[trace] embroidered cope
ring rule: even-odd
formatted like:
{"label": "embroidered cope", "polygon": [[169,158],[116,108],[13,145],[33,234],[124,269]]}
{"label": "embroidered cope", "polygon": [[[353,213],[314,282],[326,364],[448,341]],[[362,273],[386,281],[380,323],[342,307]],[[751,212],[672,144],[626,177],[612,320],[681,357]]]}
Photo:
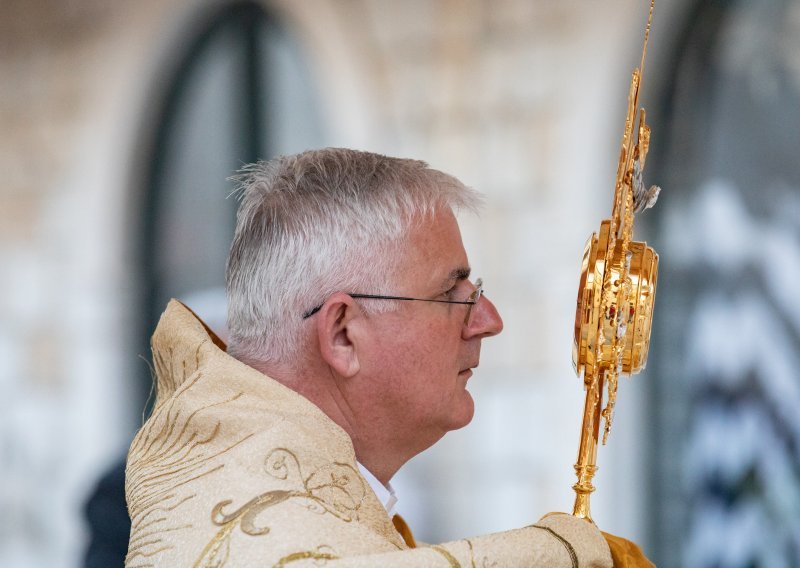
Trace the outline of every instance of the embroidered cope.
{"label": "embroidered cope", "polygon": [[126,475],[126,494],[132,525],[126,568],[169,567],[329,566],[333,567],[470,566],[612,566],[609,550],[599,531],[589,523],[564,515],[547,517],[534,526],[437,545],[410,549],[395,528],[386,510],[359,469],[349,436],[307,399],[224,353],[224,345],[182,303],[170,302],[151,340],[158,392],[153,413],[136,436],[130,449]]}

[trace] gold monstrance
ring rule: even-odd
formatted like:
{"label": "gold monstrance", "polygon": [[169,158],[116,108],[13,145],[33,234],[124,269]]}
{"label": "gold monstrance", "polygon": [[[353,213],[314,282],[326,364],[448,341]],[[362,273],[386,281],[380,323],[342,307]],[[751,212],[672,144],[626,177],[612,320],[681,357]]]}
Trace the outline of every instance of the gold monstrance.
{"label": "gold monstrance", "polygon": [[[658,255],[645,243],[632,240],[635,213],[650,207],[655,203],[659,190],[655,185],[646,190],[641,179],[649,144],[650,130],[645,121],[645,110],[638,108],[640,88],[655,0],[651,0],[640,67],[633,71],[628,98],[628,106],[616,180],[612,217],[601,222],[599,233],[593,233],[585,246],[578,292],[573,347],[573,363],[578,376],[583,373],[586,395],[576,470],[578,481],[573,487],[576,494],[573,515],[591,521],[589,498],[594,489],[592,479],[597,469],[596,463],[601,417],[605,420],[603,439],[604,445],[611,427],[619,377],[622,373],[635,374],[644,368],[648,353],[657,275]],[[603,389],[607,387],[607,397],[603,409]]]}

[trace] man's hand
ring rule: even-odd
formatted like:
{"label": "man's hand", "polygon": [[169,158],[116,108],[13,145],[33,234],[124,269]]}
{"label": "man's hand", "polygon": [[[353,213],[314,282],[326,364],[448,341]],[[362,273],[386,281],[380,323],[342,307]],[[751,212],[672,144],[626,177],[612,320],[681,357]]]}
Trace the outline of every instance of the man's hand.
{"label": "man's hand", "polygon": [[655,568],[655,566],[644,554],[638,545],[628,540],[612,535],[608,533],[602,532],[603,537],[605,538],[610,548],[614,567],[619,568]]}

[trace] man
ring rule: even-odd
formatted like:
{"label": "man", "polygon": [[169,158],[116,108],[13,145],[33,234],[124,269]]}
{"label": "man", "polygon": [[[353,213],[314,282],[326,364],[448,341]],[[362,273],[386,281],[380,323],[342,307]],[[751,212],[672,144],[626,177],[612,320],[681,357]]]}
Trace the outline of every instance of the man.
{"label": "man", "polygon": [[612,566],[608,543],[592,524],[566,515],[548,516],[531,527],[439,545],[417,547],[401,519],[391,516],[394,501],[390,479],[405,462],[473,418],[473,401],[465,385],[479,363],[481,341],[502,331],[502,319],[471,274],[454,211],[477,208],[478,196],[455,179],[418,162],[341,149],[323,149],[250,166],[240,176],[242,199],[227,269],[230,344],[226,347],[183,305],[171,301],[152,339],[158,390],[153,414],[138,434],[129,452],[126,491],[133,526],[126,566],[283,566],[287,564],[345,566]]}

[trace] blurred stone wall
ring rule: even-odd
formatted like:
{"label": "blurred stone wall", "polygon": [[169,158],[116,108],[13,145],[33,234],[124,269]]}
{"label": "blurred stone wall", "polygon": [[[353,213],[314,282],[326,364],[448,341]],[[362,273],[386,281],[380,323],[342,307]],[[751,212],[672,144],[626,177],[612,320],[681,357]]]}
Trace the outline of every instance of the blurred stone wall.
{"label": "blurred stone wall", "polygon": [[[411,463],[397,478],[401,507],[422,540],[438,540],[529,524],[550,510],[569,509],[583,391],[569,364],[575,290],[583,242],[608,214],[630,70],[638,63],[645,11],[636,1],[422,0],[276,0],[269,4],[305,45],[318,82],[331,145],[351,146],[426,160],[487,194],[487,205],[481,217],[463,219],[465,242],[474,267],[505,319],[506,332],[485,344],[480,369],[470,383],[477,409],[475,421]],[[0,384],[0,511],[0,564],[12,566],[74,566],[86,543],[80,508],[97,473],[124,449],[141,418],[131,382],[143,364],[133,346],[141,312],[133,258],[140,222],[142,134],[173,52],[209,3],[196,0],[144,0],[133,2],[3,0],[0,27],[0,170],[5,174],[0,185]],[[594,515],[602,527],[639,540],[646,538],[642,504],[644,464],[635,457],[642,443],[644,376],[622,383],[616,430],[602,453]]]}
{"label": "blurred stone wall", "polygon": [[136,277],[130,270],[131,189],[127,177],[138,111],[139,81],[148,49],[137,45],[148,14],[144,1],[139,15],[107,2],[4,1],[0,21],[0,130],[0,170],[4,173],[0,188],[0,389],[0,511],[0,563],[10,566],[74,566],[85,541],[79,509],[91,484],[108,461],[121,452],[135,425],[137,410],[129,405],[131,368],[142,364],[130,350]]}

